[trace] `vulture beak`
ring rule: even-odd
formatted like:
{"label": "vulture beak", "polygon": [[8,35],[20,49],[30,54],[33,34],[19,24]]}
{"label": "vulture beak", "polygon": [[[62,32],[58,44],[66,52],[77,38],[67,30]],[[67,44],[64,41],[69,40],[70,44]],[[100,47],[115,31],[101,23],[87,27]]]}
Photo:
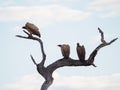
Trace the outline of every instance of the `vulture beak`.
{"label": "vulture beak", "polygon": [[77,42],[77,46],[80,46],[79,42],[78,44]]}
{"label": "vulture beak", "polygon": [[60,47],[61,47],[61,45],[57,45]]}
{"label": "vulture beak", "polygon": [[26,27],[24,26],[21,28],[26,29]]}

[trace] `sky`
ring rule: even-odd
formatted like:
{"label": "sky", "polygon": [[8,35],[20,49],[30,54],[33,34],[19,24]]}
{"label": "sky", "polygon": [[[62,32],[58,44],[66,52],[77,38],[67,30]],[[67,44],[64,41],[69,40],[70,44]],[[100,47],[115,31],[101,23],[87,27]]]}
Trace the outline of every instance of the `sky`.
{"label": "sky", "polygon": [[[109,42],[111,40],[117,37],[120,38],[120,0],[0,0],[0,28],[1,26],[0,35],[0,62],[1,60],[0,67],[0,90],[39,90],[44,80],[38,73],[35,66],[30,58],[30,54],[32,54],[38,64],[41,60],[41,54],[39,44],[37,41],[27,40],[15,37],[15,35],[25,35],[22,30],[22,26],[24,26],[26,22],[31,22],[38,26],[41,34],[41,38],[43,42],[45,51],[47,58],[45,63],[45,67],[46,66],[54,62],[62,57],[60,49],[57,45],[60,44],[69,44],[71,52],[69,57],[76,59],[78,58],[76,52],[76,43],[79,42],[80,44],[85,46],[86,50],[86,59],[88,58],[93,49],[97,47],[100,43],[100,34],[97,29],[99,26],[103,31],[105,36],[105,40]],[[76,67],[63,67],[58,69],[53,73],[54,81],[52,85],[50,86],[49,90],[108,90],[119,90],[120,86],[120,64],[119,66],[120,60],[120,39],[119,39],[113,43],[109,46],[104,47],[100,50],[95,58],[95,63],[97,67],[90,66],[86,67],[82,66]]]}

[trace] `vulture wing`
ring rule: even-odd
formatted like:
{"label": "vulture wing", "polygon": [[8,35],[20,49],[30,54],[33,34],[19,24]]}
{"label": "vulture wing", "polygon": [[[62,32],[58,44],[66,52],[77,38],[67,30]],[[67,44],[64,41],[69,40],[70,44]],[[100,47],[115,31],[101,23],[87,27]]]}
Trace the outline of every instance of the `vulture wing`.
{"label": "vulture wing", "polygon": [[64,58],[67,59],[69,58],[70,53],[70,49],[69,45],[64,44],[62,45],[57,45],[61,47],[61,51]]}
{"label": "vulture wing", "polygon": [[85,60],[85,57],[86,53],[84,45],[82,47],[82,59]]}
{"label": "vulture wing", "polygon": [[35,25],[31,23],[27,22],[25,25],[25,27],[22,27],[26,29],[30,32],[30,34],[38,35],[37,36],[41,37],[39,30],[39,28]]}
{"label": "vulture wing", "polygon": [[84,62],[85,60],[85,56],[86,52],[84,46],[79,45],[79,43],[77,43],[77,49],[76,47],[77,53],[77,54],[81,62]]}

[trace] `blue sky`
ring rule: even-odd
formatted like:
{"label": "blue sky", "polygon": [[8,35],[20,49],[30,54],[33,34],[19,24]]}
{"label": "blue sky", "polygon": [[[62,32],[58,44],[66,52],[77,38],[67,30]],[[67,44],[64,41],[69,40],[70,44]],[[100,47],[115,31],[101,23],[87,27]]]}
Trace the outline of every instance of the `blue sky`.
{"label": "blue sky", "polygon": [[[31,22],[38,26],[42,37],[41,38],[44,43],[45,52],[47,55],[47,59],[45,64],[46,66],[53,62],[62,57],[59,47],[56,46],[59,44],[69,44],[71,49],[70,57],[77,59],[76,50],[75,52],[76,47],[76,43],[78,42],[84,45],[87,53],[86,58],[87,59],[89,55],[96,46],[100,44],[100,35],[97,29],[99,26],[104,32],[106,41],[109,41],[116,37],[120,38],[120,30],[119,32],[120,27],[119,23],[120,23],[120,0],[0,0],[0,28],[1,26],[0,35],[0,42],[1,40],[0,48],[1,46],[0,53],[1,62],[0,65],[0,90],[35,90],[39,89],[42,84],[44,80],[41,76],[37,73],[36,68],[32,62],[29,55],[32,54],[38,63],[40,61],[41,55],[40,48],[38,42],[27,40],[21,39],[14,36],[18,34],[21,35],[26,35],[22,31],[22,26],[27,22]],[[54,76],[55,80],[49,90],[81,90],[79,89],[86,90],[101,90],[119,90],[120,86],[120,64],[119,66],[120,60],[119,54],[120,52],[120,41],[119,39],[111,45],[100,50],[97,55],[95,59],[95,64],[99,67],[95,68],[91,66],[89,67],[64,67],[59,69],[54,72]]]}

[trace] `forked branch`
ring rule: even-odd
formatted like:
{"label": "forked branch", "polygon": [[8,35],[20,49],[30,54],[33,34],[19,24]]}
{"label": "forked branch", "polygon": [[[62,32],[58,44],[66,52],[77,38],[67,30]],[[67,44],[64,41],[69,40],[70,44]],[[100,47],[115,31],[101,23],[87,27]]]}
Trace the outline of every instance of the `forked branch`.
{"label": "forked branch", "polygon": [[[46,59],[46,55],[44,50],[43,43],[41,39],[30,35],[29,33],[24,30],[23,31],[24,33],[28,35],[29,36],[27,36],[16,35],[16,37],[27,39],[35,40],[39,42],[40,44],[41,51],[42,55],[42,61],[39,63],[42,63],[43,67]],[[37,64],[34,59],[32,55],[30,55],[30,56],[32,60],[35,65]]]}
{"label": "forked branch", "polygon": [[94,59],[98,51],[99,50],[103,47],[104,47],[111,44],[117,40],[119,38],[116,38],[110,41],[111,42],[106,42],[104,39],[104,35],[103,31],[99,28],[98,27],[99,32],[101,35],[101,41],[102,43],[95,48],[89,57],[87,61],[88,65],[89,63],[92,64],[94,66],[95,66],[93,62],[94,62]]}
{"label": "forked branch", "polygon": [[78,59],[77,60],[75,59],[70,58],[70,57],[66,59],[64,58],[59,59],[54,62],[46,67],[44,65],[46,59],[46,55],[44,51],[43,43],[41,39],[30,35],[30,34],[25,31],[23,32],[25,33],[29,36],[26,36],[16,35],[17,37],[27,39],[35,40],[39,42],[41,50],[42,55],[42,59],[40,63],[37,64],[35,60],[31,54],[30,56],[33,62],[37,67],[37,71],[40,72],[38,73],[44,77],[45,81],[41,87],[41,90],[47,90],[48,88],[52,83],[54,79],[53,79],[52,75],[55,70],[61,67],[66,66],[87,66],[94,65],[92,66],[96,67],[94,63],[95,55],[96,57],[97,53],[101,48],[111,44],[117,40],[119,38],[116,38],[110,41],[111,42],[106,42],[104,39],[104,34],[100,28],[98,28],[99,31],[101,35],[101,44],[96,47],[90,55],[88,59],[83,63]]}

